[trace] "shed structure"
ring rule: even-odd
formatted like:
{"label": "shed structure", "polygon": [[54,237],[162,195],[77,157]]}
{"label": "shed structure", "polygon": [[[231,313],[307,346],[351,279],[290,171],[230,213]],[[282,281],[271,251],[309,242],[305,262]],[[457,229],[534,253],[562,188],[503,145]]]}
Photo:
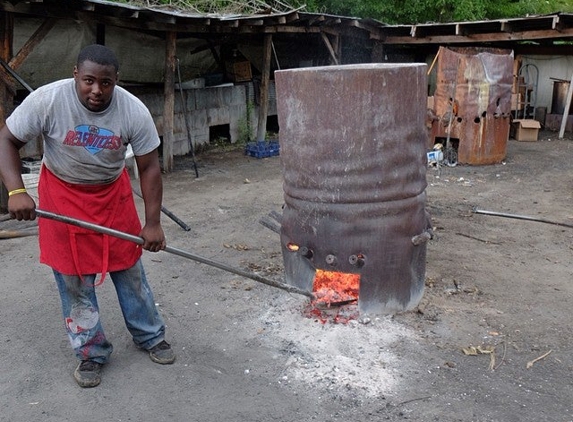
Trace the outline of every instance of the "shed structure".
{"label": "shed structure", "polygon": [[[174,154],[185,154],[193,147],[208,140],[202,128],[227,124],[235,142],[242,122],[256,137],[264,137],[266,119],[269,113],[267,97],[273,93],[271,74],[275,68],[308,65],[336,64],[350,60],[369,61],[369,54],[357,59],[352,56],[368,50],[367,43],[376,25],[354,19],[320,14],[304,14],[294,10],[262,10],[250,15],[225,15],[192,13],[168,8],[136,7],[124,4],[98,0],[46,0],[42,1],[0,1],[0,57],[33,88],[56,79],[70,76],[78,52],[85,44],[96,43],[108,45],[116,51],[121,60],[120,83],[144,100],[154,115],[163,143],[162,150],[164,171],[171,171]],[[20,87],[10,75],[4,74],[4,91],[0,103],[0,122],[9,114]],[[188,140],[183,109],[187,109],[192,119],[193,139]],[[202,77],[208,87],[216,85],[218,89],[201,92],[188,90],[205,88],[200,84],[193,85],[193,80]],[[184,83],[183,101],[179,101],[177,85],[179,75]],[[343,50],[342,39],[348,39],[345,45],[358,44],[366,48]],[[249,99],[253,106],[248,110]]]}
{"label": "shed structure", "polygon": [[[162,139],[161,155],[164,172],[173,170],[173,155],[183,155],[207,141],[218,130],[223,130],[233,142],[243,137],[262,140],[275,112],[273,71],[280,69],[301,67],[378,62],[427,62],[432,70],[432,61],[440,47],[485,47],[509,49],[514,52],[514,85],[519,85],[520,68],[529,63],[539,69],[536,97],[537,107],[551,104],[552,78],[569,81],[573,67],[573,21],[573,14],[557,14],[493,21],[408,25],[388,25],[374,20],[305,12],[301,10],[267,8],[244,14],[202,14],[165,7],[141,7],[101,0],[0,0],[0,124],[28,90],[57,79],[70,76],[79,49],[90,43],[106,44],[116,51],[121,61],[120,84],[140,97],[151,110]],[[32,143],[21,152],[23,156],[41,155],[41,145]],[[428,94],[436,90],[436,77],[433,71],[429,76]],[[5,191],[0,185],[0,209],[6,202]],[[526,92],[530,81],[525,81]]]}

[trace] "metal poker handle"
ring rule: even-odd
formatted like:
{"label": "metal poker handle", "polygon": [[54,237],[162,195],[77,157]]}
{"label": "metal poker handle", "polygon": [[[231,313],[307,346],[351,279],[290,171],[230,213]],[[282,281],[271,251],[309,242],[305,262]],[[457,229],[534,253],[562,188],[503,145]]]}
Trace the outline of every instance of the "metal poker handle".
{"label": "metal poker handle", "polygon": [[[163,251],[170,253],[202,263],[219,269],[245,277],[270,286],[279,288],[288,292],[300,294],[315,300],[315,298],[312,293],[293,286],[263,277],[253,273],[247,272],[207,258],[176,248],[167,245]],[[104,234],[106,234],[141,245],[144,243],[143,238],[113,229],[85,221],[57,214],[39,209],[36,209],[36,214],[41,217],[80,227]]]}

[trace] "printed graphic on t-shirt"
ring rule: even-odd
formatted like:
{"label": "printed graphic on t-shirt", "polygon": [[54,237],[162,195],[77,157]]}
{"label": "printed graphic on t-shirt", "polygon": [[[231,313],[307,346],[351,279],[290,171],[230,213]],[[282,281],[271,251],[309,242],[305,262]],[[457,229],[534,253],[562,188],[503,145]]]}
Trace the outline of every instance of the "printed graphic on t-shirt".
{"label": "printed graphic on t-shirt", "polygon": [[122,146],[121,138],[117,136],[110,130],[98,127],[94,125],[79,125],[73,130],[69,130],[62,145],[76,147],[83,147],[92,154],[96,154],[103,150],[117,150]]}

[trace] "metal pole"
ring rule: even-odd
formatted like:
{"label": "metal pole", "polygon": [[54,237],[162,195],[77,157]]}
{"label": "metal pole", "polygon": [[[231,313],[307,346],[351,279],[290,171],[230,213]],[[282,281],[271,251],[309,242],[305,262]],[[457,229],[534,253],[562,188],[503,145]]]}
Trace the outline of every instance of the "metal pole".
{"label": "metal pole", "polygon": [[0,63],[8,73],[16,79],[21,85],[27,89],[30,93],[34,91],[34,89],[23,80],[4,60],[0,59]]}
{"label": "metal pole", "polygon": [[[315,300],[315,298],[312,293],[284,283],[262,277],[256,274],[237,269],[216,261],[179,249],[167,245],[163,251],[170,253],[202,263],[228,272],[242,276],[270,286],[279,288],[288,292],[300,294]],[[34,210],[38,216],[95,231],[104,234],[106,234],[141,245],[144,243],[143,238],[113,229],[73,218],[53,213],[39,209]]]}
{"label": "metal pole", "polygon": [[[182,228],[186,231],[191,231],[190,227],[169,210],[163,206],[161,206],[161,211],[175,222]],[[138,192],[135,188],[133,189],[132,189],[134,194],[140,198],[143,199],[142,193]]]}
{"label": "metal pole", "polygon": [[515,219],[532,221],[545,223],[555,225],[571,228],[573,228],[573,224],[562,223],[534,217],[505,213],[476,209],[473,210],[474,213],[479,214],[494,216],[509,218]]}
{"label": "metal pole", "polygon": [[447,134],[446,143],[446,148],[444,156],[446,160],[446,164],[451,167],[457,165],[457,158],[455,162],[450,161],[453,155],[453,149],[451,146],[451,132],[455,109],[456,93],[457,89],[458,77],[461,60],[459,57],[456,68],[456,73],[453,86],[451,98],[451,103]]}
{"label": "metal pole", "polygon": [[571,81],[569,84],[567,95],[565,108],[563,114],[559,133],[558,138],[561,139],[563,138],[566,127],[573,94],[573,75],[572,73]]}
{"label": "metal pole", "polygon": [[192,140],[190,126],[188,120],[186,102],[183,92],[181,75],[180,70],[180,62],[178,58],[176,60],[179,89],[181,100],[183,116],[186,128],[190,150],[195,172],[197,178],[199,177],[197,165],[195,160],[194,147]]}

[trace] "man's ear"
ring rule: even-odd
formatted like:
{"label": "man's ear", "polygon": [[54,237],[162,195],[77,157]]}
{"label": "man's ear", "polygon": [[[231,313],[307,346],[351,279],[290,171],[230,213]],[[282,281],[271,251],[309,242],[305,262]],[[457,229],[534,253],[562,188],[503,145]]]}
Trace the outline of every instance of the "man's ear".
{"label": "man's ear", "polygon": [[78,73],[78,69],[77,66],[78,65],[74,66],[73,73],[74,79],[77,75]]}

